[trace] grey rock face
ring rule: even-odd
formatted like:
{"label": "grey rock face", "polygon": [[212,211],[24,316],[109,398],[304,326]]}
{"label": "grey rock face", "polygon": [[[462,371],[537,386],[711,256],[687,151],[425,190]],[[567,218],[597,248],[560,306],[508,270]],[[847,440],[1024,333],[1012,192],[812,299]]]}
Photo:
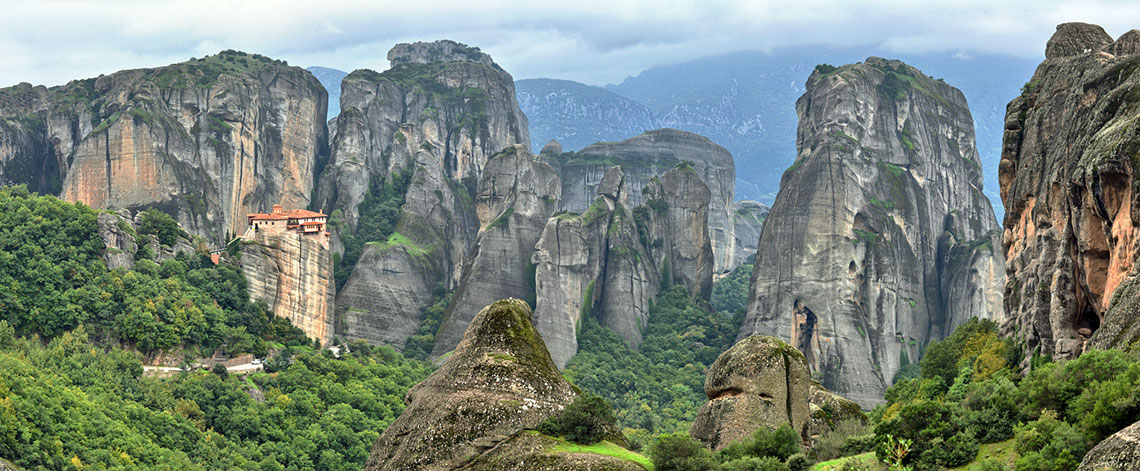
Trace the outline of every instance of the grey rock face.
{"label": "grey rock face", "polygon": [[364,469],[368,471],[395,470],[452,470],[484,450],[479,444],[502,439],[524,429],[534,427],[572,402],[577,393],[553,364],[541,337],[530,322],[531,312],[525,302],[513,298],[497,302],[485,308],[472,320],[459,344],[441,368],[407,392],[408,407],[377,439]]}
{"label": "grey rock face", "polygon": [[[427,264],[435,268],[424,279],[398,280],[416,263],[406,258],[401,263],[377,256],[370,259],[400,266],[394,271],[365,266],[363,258],[343,289],[362,295],[338,298],[338,311],[358,313],[345,318],[345,327],[372,342],[403,345],[407,333],[414,332],[432,290],[438,283],[446,289],[457,288],[480,229],[473,195],[479,190],[485,164],[493,154],[516,143],[530,149],[526,119],[517,106],[512,78],[483,53],[452,41],[396,45],[388,55],[393,67],[382,73],[361,69],[348,75],[342,83],[341,108],[329,169],[322,175],[316,205],[342,222],[335,227],[333,249],[340,231],[355,231],[364,194],[378,182],[391,181],[396,174],[411,173],[397,232],[416,245],[411,251],[424,254]],[[397,286],[402,296],[386,308],[383,321],[371,320],[362,313],[379,309],[365,294],[371,288],[350,286],[355,282],[370,286]],[[353,327],[358,323],[378,326],[392,322],[415,327],[373,336],[373,327]]]}
{"label": "grey rock face", "polygon": [[435,338],[435,354],[440,355],[452,349],[459,341],[471,318],[481,307],[503,298],[519,298],[535,304],[534,270],[530,258],[546,224],[548,217],[557,211],[561,188],[560,182],[553,168],[536,160],[526,149],[515,145],[492,157],[485,167],[475,206],[481,229],[469,265],[464,268],[463,276],[452,305]]}
{"label": "grey rock face", "polygon": [[871,58],[864,63],[831,70],[817,69],[807,81],[807,91],[796,104],[800,118],[797,161],[784,175],[780,190],[759,240],[747,315],[738,338],[756,334],[775,335],[803,351],[812,370],[821,372],[823,385],[867,408],[879,402],[903,362],[916,361],[927,342],[940,339],[970,317],[992,318],[1000,313],[1004,268],[1002,254],[995,249],[999,234],[993,212],[982,192],[981,174],[969,111],[961,92],[897,61]]}
{"label": "grey rock face", "polygon": [[768,336],[751,336],[742,340],[720,355],[709,369],[705,383],[705,392],[709,400],[698,413],[690,430],[690,435],[715,450],[748,437],[761,428],[774,429],[786,425],[803,434],[808,424],[810,411],[809,400],[811,381],[803,354],[779,339]]}
{"label": "grey rock face", "polygon": [[337,315],[336,333],[352,340],[364,340],[374,344],[389,345],[402,352],[408,338],[416,332],[422,320],[424,311],[433,301],[432,291],[439,276],[439,268],[425,255],[398,244],[370,244],[365,249],[352,274],[337,295],[335,307]]}
{"label": "grey rock face", "polygon": [[622,167],[610,167],[597,185],[599,196],[583,214],[565,213],[548,220],[534,252],[536,297],[535,324],[545,339],[556,364],[562,369],[577,351],[577,331],[584,315],[596,315],[604,325],[612,328],[634,347],[642,341],[641,331],[647,323],[650,305],[662,284],[660,273],[668,276],[667,284],[682,284],[696,297],[707,300],[711,292],[713,264],[707,220],[709,192],[695,172],[688,166],[680,166],[651,181],[645,191],[646,204],[629,210],[631,181],[625,178]]}
{"label": "grey rock face", "polygon": [[134,256],[138,248],[135,230],[130,212],[122,209],[118,214],[100,213],[97,218],[98,230],[105,247],[104,254],[104,259],[109,269],[123,268],[129,270],[134,269]]}
{"label": "grey rock face", "polygon": [[289,207],[307,207],[318,169],[327,158],[325,115],[328,97],[318,81],[308,72],[262,56],[226,51],[214,56],[155,69],[128,70],[47,89],[24,84],[0,90],[0,116],[6,118],[0,126],[0,183],[27,183],[36,191],[59,195],[64,199],[106,209],[156,207],[172,215],[190,232],[218,242],[225,234],[245,231],[246,215],[279,203]]}
{"label": "grey rock face", "polygon": [[1118,432],[1102,441],[1086,454],[1079,467],[1078,471],[1135,471],[1140,470],[1140,421]]}
{"label": "grey rock face", "polygon": [[1136,337],[1134,304],[1136,264],[1138,250],[1137,225],[1140,220],[1140,198],[1134,186],[1138,168],[1135,157],[1140,149],[1140,138],[1132,124],[1140,115],[1136,97],[1140,90],[1140,75],[1130,73],[1140,61],[1140,32],[1132,31],[1114,42],[1098,26],[1083,24],[1062,24],[1049,42],[1046,57],[1021,95],[1009,103],[999,177],[1006,214],[1004,221],[1004,248],[1009,258],[1002,335],[1022,339],[1027,343],[1025,366],[1036,351],[1060,359],[1078,356],[1090,343],[1101,348],[1122,347]]}
{"label": "grey rock face", "polygon": [[733,265],[737,266],[742,264],[750,257],[755,254],[761,230],[770,210],[768,206],[755,201],[739,201],[735,203],[734,220],[734,234],[736,241],[736,250]]}
{"label": "grey rock face", "polygon": [[641,191],[653,177],[660,177],[682,161],[689,162],[711,193],[709,208],[709,229],[713,251],[716,258],[714,269],[719,273],[730,271],[734,265],[735,241],[733,226],[735,167],[731,154],[722,147],[697,134],[673,129],[658,129],[616,143],[608,142],[596,143],[578,151],[559,154],[556,158],[563,181],[563,196],[562,209],[573,212],[584,212],[598,194],[598,185],[609,166],[620,165],[627,181],[630,207],[635,207],[645,202]]}

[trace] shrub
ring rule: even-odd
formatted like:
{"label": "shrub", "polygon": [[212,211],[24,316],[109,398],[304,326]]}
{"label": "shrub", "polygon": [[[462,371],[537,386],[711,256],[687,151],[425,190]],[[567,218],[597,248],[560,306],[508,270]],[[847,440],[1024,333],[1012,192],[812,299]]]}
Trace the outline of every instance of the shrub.
{"label": "shrub", "polygon": [[806,455],[802,453],[797,453],[788,458],[785,463],[789,471],[807,471],[813,463],[811,459]]}
{"label": "shrub", "polygon": [[175,220],[166,214],[154,208],[149,208],[142,213],[140,223],[137,232],[143,235],[154,235],[161,244],[169,246],[174,246],[178,240],[184,233]]}
{"label": "shrub", "polygon": [[211,372],[217,376],[224,381],[228,378],[228,370],[226,366],[219,363],[220,364],[215,364],[211,370]]}
{"label": "shrub", "polygon": [[718,467],[718,471],[789,471],[789,466],[774,457],[745,457],[735,459],[731,461],[723,463]]}
{"label": "shrub", "polygon": [[830,460],[845,456],[867,452],[874,450],[875,437],[871,428],[854,421],[840,422],[835,429],[824,433],[817,439],[811,451],[815,459],[822,461]]}
{"label": "shrub", "polygon": [[800,436],[787,424],[777,429],[773,430],[762,428],[756,431],[752,436],[741,441],[732,443],[722,449],[718,453],[722,462],[729,461],[744,457],[776,457],[781,463],[792,455],[800,452]]}
{"label": "shrub", "polygon": [[1076,469],[1087,450],[1086,444],[1082,432],[1066,422],[1058,419],[1055,411],[1044,411],[1039,419],[1017,427],[1015,434],[1017,451],[1021,456],[1016,463],[1016,468],[1020,471],[1042,471],[1058,469]]}
{"label": "shrub", "polygon": [[546,420],[539,427],[539,431],[545,434],[553,436],[565,436],[567,440],[580,444],[590,444],[598,442],[604,439],[608,429],[614,428],[616,420],[612,409],[608,403],[601,397],[584,392],[557,415]]}
{"label": "shrub", "polygon": [[656,471],[714,471],[717,467],[711,452],[700,443],[684,434],[661,435],[656,442],[651,446],[649,452]]}

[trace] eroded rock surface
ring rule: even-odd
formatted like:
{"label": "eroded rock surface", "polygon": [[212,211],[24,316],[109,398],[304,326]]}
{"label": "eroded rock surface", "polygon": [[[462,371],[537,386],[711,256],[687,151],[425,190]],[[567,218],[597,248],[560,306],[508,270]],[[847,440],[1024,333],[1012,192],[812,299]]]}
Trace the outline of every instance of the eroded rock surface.
{"label": "eroded rock surface", "polygon": [[[401,176],[409,176],[397,232],[412,245],[406,251],[423,255],[432,269],[423,282],[397,279],[408,272],[368,266],[366,259],[397,263],[386,256],[362,257],[343,289],[361,296],[342,296],[337,311],[356,313],[345,317],[345,327],[351,336],[399,347],[414,330],[437,284],[447,291],[457,288],[481,227],[474,198],[480,188],[485,166],[492,155],[515,144],[530,148],[526,119],[518,107],[512,78],[480,50],[448,40],[428,43],[399,44],[389,52],[391,68],[381,73],[360,69],[344,77],[336,135],[331,144],[332,161],[320,180],[316,205],[332,215],[334,252],[341,232],[356,231],[364,195]],[[384,313],[366,295],[370,287],[399,286]],[[390,317],[391,324],[410,327],[387,333],[376,316]],[[397,264],[406,268],[412,262],[405,258]]]}
{"label": "eroded rock surface", "polygon": [[710,193],[708,223],[712,247],[715,257],[714,269],[719,273],[731,271],[735,257],[735,241],[733,226],[735,167],[732,156],[727,150],[701,135],[674,129],[658,129],[618,142],[601,142],[586,147],[576,152],[561,153],[561,146],[557,147],[558,152],[544,148],[543,154],[558,162],[559,172],[563,180],[563,194],[562,209],[573,212],[584,212],[599,194],[598,187],[609,166],[620,165],[626,177],[630,207],[640,206],[646,200],[641,191],[653,177],[660,177],[681,162],[689,162]]}
{"label": "eroded rock surface", "polygon": [[462,469],[473,471],[645,471],[644,467],[634,462],[616,457],[587,452],[572,452],[559,449],[560,446],[566,446],[566,442],[530,431],[518,433],[495,445]]}
{"label": "eroded rock surface", "polygon": [[810,419],[809,394],[812,385],[806,360],[801,352],[775,337],[755,335],[745,338],[720,355],[709,369],[705,383],[705,392],[709,400],[698,413],[690,430],[690,435],[715,450],[748,437],[761,428],[775,429],[788,424],[796,432],[804,433]]}
{"label": "eroded rock surface", "polygon": [[735,203],[734,218],[734,234],[736,241],[736,248],[733,265],[737,266],[744,263],[756,253],[757,246],[763,223],[771,210],[768,206],[756,201],[739,201]]}
{"label": "eroded rock surface", "polygon": [[175,217],[186,230],[214,241],[245,230],[247,214],[275,204],[297,207],[307,207],[318,169],[327,160],[326,91],[309,72],[262,56],[224,50],[221,54],[159,68],[129,70],[49,88],[24,84],[0,90],[0,184],[26,183],[36,192],[60,195],[65,200],[108,209],[156,207]]}
{"label": "eroded rock surface", "polygon": [[962,93],[900,62],[871,57],[864,63],[835,68],[817,67],[807,81],[805,94],[796,102],[799,120],[797,161],[784,173],[780,189],[759,240],[747,313],[738,338],[756,334],[773,335],[786,340],[803,352],[812,371],[820,371],[822,385],[868,408],[880,402],[896,371],[906,362],[916,361],[928,342],[941,339],[970,317],[993,318],[1000,310],[1005,269],[998,245],[1000,234],[992,209],[982,191],[981,167],[975,146],[973,122]]}
{"label": "eroded rock surface", "polygon": [[1114,41],[1098,26],[1079,23],[1061,24],[1047,45],[1046,57],[1019,96],[1009,103],[999,176],[1005,209],[1004,244],[1008,266],[1002,335],[1026,341],[1026,363],[1035,352],[1059,359],[1075,357],[1091,344],[1101,348],[1122,347],[1135,338],[1134,282],[1125,281],[1136,273],[1140,206],[1135,188],[1140,141],[1140,74],[1134,73],[1140,62],[1140,32],[1133,30]]}
{"label": "eroded rock surface", "polygon": [[548,164],[540,162],[523,147],[516,145],[496,155],[487,163],[475,202],[476,213],[481,227],[469,265],[464,268],[463,276],[451,307],[435,338],[435,350],[438,355],[450,350],[458,343],[471,318],[478,309],[500,299],[511,297],[524,299],[533,305],[535,301],[534,267],[531,263],[531,256],[549,217],[557,211],[561,188],[557,174]]}
{"label": "eroded rock surface", "polygon": [[1140,470],[1140,421],[1110,436],[1098,444],[1085,455],[1078,469],[1080,471],[1135,471]]}
{"label": "eroded rock surface", "polygon": [[483,309],[471,322],[461,341],[441,368],[407,393],[408,408],[378,437],[365,467],[366,471],[395,470],[450,470],[479,455],[488,448],[521,430],[534,427],[569,404],[576,395],[574,388],[563,378],[552,361],[543,340],[530,322],[531,311],[524,301],[511,299],[499,301]]}
{"label": "eroded rock surface", "polygon": [[261,231],[254,233],[252,240],[240,242],[242,250],[241,267],[247,282],[247,290],[252,300],[265,300],[274,315],[288,319],[309,337],[320,340],[322,345],[331,345],[334,332],[334,315],[335,283],[333,279],[332,261],[325,235],[302,235],[292,231],[273,233]]}

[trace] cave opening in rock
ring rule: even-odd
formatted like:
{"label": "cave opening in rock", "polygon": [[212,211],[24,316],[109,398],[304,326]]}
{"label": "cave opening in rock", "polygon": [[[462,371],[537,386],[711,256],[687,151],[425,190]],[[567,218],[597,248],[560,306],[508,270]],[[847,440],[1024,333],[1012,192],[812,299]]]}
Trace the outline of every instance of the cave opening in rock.
{"label": "cave opening in rock", "polygon": [[1085,303],[1081,312],[1077,317],[1075,328],[1077,333],[1086,339],[1090,337],[1099,328],[1101,321],[1100,316],[1092,309],[1091,305]]}
{"label": "cave opening in rock", "polygon": [[802,352],[805,356],[809,365],[814,369],[816,364],[812,347],[812,340],[815,333],[816,325],[818,320],[814,312],[810,309],[801,301],[797,299],[794,304],[797,334],[795,341],[796,348]]}

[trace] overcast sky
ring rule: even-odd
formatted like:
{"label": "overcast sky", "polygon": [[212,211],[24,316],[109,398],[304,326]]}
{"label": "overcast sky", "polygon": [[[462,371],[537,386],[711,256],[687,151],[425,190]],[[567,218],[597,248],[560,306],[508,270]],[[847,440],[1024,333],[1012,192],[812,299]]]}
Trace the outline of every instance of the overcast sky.
{"label": "overcast sky", "polygon": [[300,66],[321,65],[349,71],[359,68],[385,69],[387,50],[397,42],[449,38],[480,47],[518,79],[540,77],[566,78],[592,84],[614,83],[651,66],[738,50],[762,50],[797,44],[870,45],[897,52],[976,51],[1042,58],[1045,42],[1060,22],[1081,21],[1100,24],[1114,37],[1140,25],[1140,1],[1036,1],[966,0],[932,2],[916,0],[682,1],[561,0],[551,1],[410,0],[334,1],[245,0],[25,1],[0,0],[0,87],[24,81],[50,85],[129,68],[160,66],[229,49],[260,53]]}

